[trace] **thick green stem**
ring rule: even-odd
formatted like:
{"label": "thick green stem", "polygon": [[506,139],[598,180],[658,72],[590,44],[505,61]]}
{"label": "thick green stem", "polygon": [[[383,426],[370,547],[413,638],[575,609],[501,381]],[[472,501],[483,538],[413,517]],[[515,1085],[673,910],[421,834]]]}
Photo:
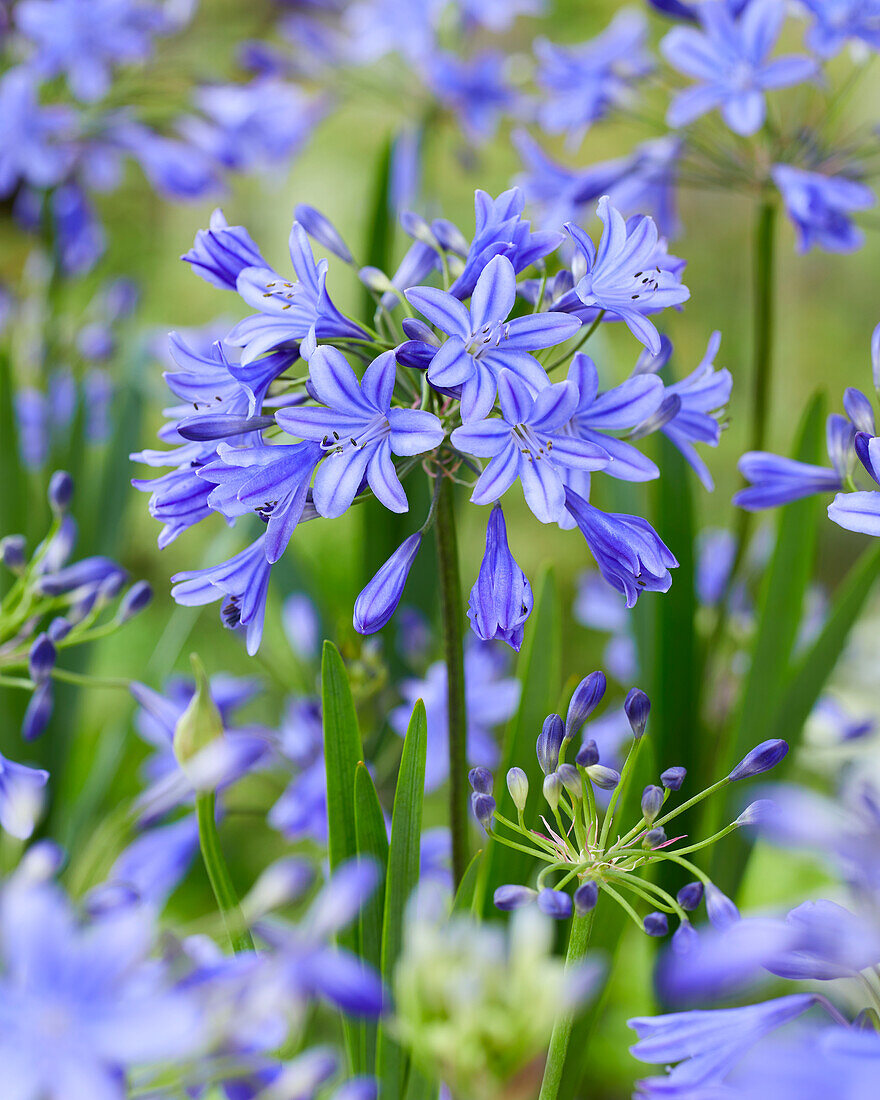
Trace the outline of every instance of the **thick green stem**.
{"label": "thick green stem", "polygon": [[197,794],[196,804],[201,852],[211,886],[234,952],[254,951],[254,943],[244,919],[236,892],[231,880],[219,841],[215,818],[215,796],[213,792]]}
{"label": "thick green stem", "polygon": [[468,863],[466,719],[463,644],[463,617],[452,480],[441,473],[442,482],[438,495],[435,527],[438,556],[441,612],[447,680],[449,776],[449,823],[452,842],[452,866],[456,887],[461,881]]}
{"label": "thick green stem", "polygon": [[[568,1010],[556,1018],[551,1038],[542,1083],[539,1100],[556,1100],[562,1080],[565,1062],[575,1018],[575,1011]],[[589,946],[594,910],[582,917],[573,917],[566,959],[566,969],[578,964],[585,954]]]}

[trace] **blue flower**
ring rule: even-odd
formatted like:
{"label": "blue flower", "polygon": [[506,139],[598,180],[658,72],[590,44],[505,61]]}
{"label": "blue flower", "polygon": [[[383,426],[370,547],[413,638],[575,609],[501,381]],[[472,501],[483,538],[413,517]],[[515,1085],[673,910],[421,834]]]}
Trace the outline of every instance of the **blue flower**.
{"label": "blue flower", "polygon": [[197,231],[192,249],[180,258],[186,262],[206,281],[221,289],[236,290],[238,275],[247,267],[267,267],[266,262],[245,228],[241,226],[229,226],[220,208],[214,210],[211,216],[208,229]]}
{"label": "blue flower", "polygon": [[126,150],[139,164],[154,190],[161,196],[172,201],[197,199],[217,189],[219,185],[216,162],[210,155],[186,140],[157,133],[147,126],[135,121],[124,121],[108,134],[113,143],[113,148]]}
{"label": "blue flower", "polygon": [[484,52],[466,60],[449,53],[432,51],[427,60],[425,74],[427,83],[440,102],[457,115],[465,132],[476,141],[485,141],[492,137],[502,115],[516,113],[518,97],[505,78],[506,57],[501,53]]}
{"label": "blue flower", "polygon": [[576,295],[584,305],[605,311],[623,321],[634,335],[655,355],[661,351],[660,336],[652,322],[645,315],[645,310],[655,311],[683,303],[691,293],[670,270],[661,270],[657,262],[659,235],[654,220],[646,216],[634,217],[627,222],[606,195],[599,200],[597,211],[604,228],[598,250],[585,232],[570,222],[565,226],[586,263],[587,272],[575,286]]}
{"label": "blue flower", "polygon": [[[198,827],[194,814],[168,824],[159,825],[145,830],[123,849],[115,861],[104,883],[96,889],[106,896],[106,892],[126,890],[134,902],[150,904],[161,910],[188,870],[199,847]],[[92,891],[89,899],[91,909],[94,905],[96,892]]]}
{"label": "blue flower", "polygon": [[577,438],[566,430],[577,408],[580,394],[572,381],[546,385],[535,396],[520,378],[503,369],[497,387],[502,416],[464,425],[452,431],[452,445],[466,453],[492,459],[477,480],[470,500],[478,505],[497,501],[519,478],[528,507],[542,523],[559,522],[565,507],[565,476],[570,469],[587,472],[605,468],[611,459],[607,451],[593,442]]}
{"label": "blue flower", "polygon": [[24,841],[30,837],[42,810],[44,799],[44,791],[49,775],[45,770],[31,768],[8,759],[0,755],[0,827],[12,836]]}
{"label": "blue flower", "polygon": [[303,406],[279,410],[276,419],[287,433],[319,443],[325,456],[318,468],[313,487],[314,504],[319,514],[332,518],[342,515],[350,506],[364,478],[383,505],[393,512],[407,512],[408,504],[391,456],[413,456],[436,448],[445,436],[438,417],[424,410],[390,407],[397,373],[394,352],[384,352],[368,366],[360,382],[341,352],[332,347],[319,347],[309,360],[311,392],[327,407]]}
{"label": "blue flower", "polygon": [[518,652],[523,642],[525,623],[532,610],[533,598],[531,587],[528,580],[513,558],[508,545],[506,527],[501,506],[497,503],[492,509],[487,529],[486,548],[477,579],[471,591],[468,606],[468,615],[474,632],[482,641],[503,640]]}
{"label": "blue flower", "polygon": [[278,347],[301,342],[307,338],[325,340],[350,338],[367,339],[367,333],[359,326],[342,315],[329,298],[326,289],[328,263],[324,258],[316,264],[304,228],[295,221],[290,232],[289,250],[297,281],[288,281],[266,266],[255,266],[242,269],[237,280],[237,290],[246,303],[260,311],[236,324],[227,337],[227,343],[243,348],[242,363],[248,364],[265,352]]}
{"label": "blue flower", "polygon": [[83,190],[77,183],[69,182],[55,189],[51,197],[51,209],[55,228],[60,264],[67,275],[83,274],[91,270],[104,253],[106,245],[105,234],[94,209]]}
{"label": "blue flower", "polygon": [[0,196],[7,197],[22,181],[38,188],[47,188],[59,183],[73,163],[74,151],[71,143],[74,127],[74,114],[64,105],[40,106],[35,75],[23,67],[15,67],[8,70],[0,79],[0,117],[4,118],[0,137]]}
{"label": "blue flower", "polygon": [[535,78],[544,93],[544,100],[539,106],[538,119],[543,129],[552,134],[566,133],[572,147],[578,145],[589,127],[614,107],[625,103],[632,83],[649,72],[654,65],[646,49],[647,27],[643,14],[632,9],[625,9],[617,14],[610,24],[595,38],[571,48],[561,47],[545,39],[537,39],[533,47],[539,61]]}
{"label": "blue flower", "polygon": [[667,114],[667,123],[674,128],[683,127],[711,110],[719,109],[726,125],[738,135],[748,136],[759,130],[764,122],[766,111],[765,90],[790,86],[810,79],[817,73],[815,62],[803,55],[791,55],[768,60],[768,55],[775,45],[785,18],[785,5],[779,0],[751,0],[737,20],[723,3],[701,4],[697,10],[702,29],[676,27],[665,36],[660,47],[667,60],[677,69],[701,83],[675,95]]}
{"label": "blue flower", "polygon": [[278,737],[278,751],[297,770],[284,792],[270,810],[267,819],[270,825],[292,842],[309,837],[320,844],[326,844],[327,837],[326,771],[323,747],[323,728],[320,701],[309,698],[291,698],[286,705]]}
{"label": "blue flower", "polygon": [[460,387],[462,417],[465,421],[478,420],[486,416],[494,404],[501,370],[506,370],[516,375],[535,392],[547,385],[546,372],[529,352],[561,343],[576,333],[582,323],[576,318],[555,312],[532,314],[506,321],[516,301],[516,280],[514,266],[506,256],[497,256],[486,264],[474,288],[469,310],[453,294],[428,287],[413,288],[406,292],[406,299],[449,337],[435,354],[428,369],[428,380],[436,387],[446,390]]}
{"label": "blue flower", "polygon": [[815,21],[807,31],[806,42],[809,48],[823,58],[829,58],[838,53],[850,38],[861,40],[874,50],[880,49],[880,4],[875,0],[802,0],[803,5],[814,15]]}
{"label": "blue flower", "polygon": [[354,607],[353,624],[359,634],[372,634],[381,629],[390,621],[400,601],[411,568],[421,546],[422,532],[416,532],[405,540],[381,567],[357,597]]}
{"label": "blue flower", "polygon": [[855,226],[849,216],[850,212],[872,208],[877,202],[874,192],[865,184],[840,176],[827,176],[821,173],[807,171],[788,165],[775,165],[772,170],[772,176],[783,198],[787,212],[798,233],[798,252],[807,252],[814,244],[828,252],[849,252],[860,248],[864,241],[864,233]]}

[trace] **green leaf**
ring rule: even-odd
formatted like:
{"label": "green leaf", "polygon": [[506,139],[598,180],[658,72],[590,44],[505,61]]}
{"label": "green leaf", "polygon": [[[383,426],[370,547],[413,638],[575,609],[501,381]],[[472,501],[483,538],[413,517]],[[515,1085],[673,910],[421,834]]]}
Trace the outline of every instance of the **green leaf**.
{"label": "green leaf", "polygon": [[473,857],[467,867],[455,895],[452,912],[456,914],[466,913],[474,908],[481,866],[481,860],[484,853],[481,849]]}
{"label": "green leaf", "polygon": [[[363,763],[359,763],[356,770],[355,785],[355,816],[358,856],[374,859],[381,869],[381,876],[373,895],[360,912],[358,928],[359,935],[358,952],[363,960],[378,971],[381,966],[382,931],[385,896],[385,876],[387,871],[388,847],[384,817],[378,795],[369,772]],[[356,1025],[360,1033],[359,1040],[361,1050],[359,1067],[356,1072],[373,1075],[375,1071],[377,1025],[371,1021],[363,1021]]]}
{"label": "green leaf", "polygon": [[[517,714],[508,727],[500,776],[505,776],[509,768],[515,765],[526,770],[530,785],[525,815],[527,821],[537,821],[543,778],[536,756],[535,744],[544,719],[557,705],[561,682],[561,619],[558,593],[552,568],[547,567],[538,580],[534,610],[526,629],[525,642],[515,669],[523,692]],[[475,908],[485,916],[494,913],[492,898],[497,886],[507,883],[527,883],[533,866],[533,857],[494,843],[489,845],[483,867]],[[506,788],[499,783],[498,799],[500,813],[515,821],[517,812]]]}
{"label": "green leaf", "polygon": [[[424,704],[418,699],[414,708],[404,743],[394,801],[386,883],[381,966],[382,977],[389,989],[393,986],[394,971],[402,946],[405,910],[408,901],[418,882],[427,741],[427,722]],[[380,1024],[377,1048],[377,1075],[381,1084],[380,1095],[391,1098],[404,1096],[407,1070],[407,1059],[405,1053]]]}
{"label": "green leaf", "polygon": [[0,494],[0,537],[14,533],[26,534],[26,484],[19,457],[17,425],[14,408],[14,382],[10,360],[5,352],[0,351],[0,446],[0,484],[3,488]]}

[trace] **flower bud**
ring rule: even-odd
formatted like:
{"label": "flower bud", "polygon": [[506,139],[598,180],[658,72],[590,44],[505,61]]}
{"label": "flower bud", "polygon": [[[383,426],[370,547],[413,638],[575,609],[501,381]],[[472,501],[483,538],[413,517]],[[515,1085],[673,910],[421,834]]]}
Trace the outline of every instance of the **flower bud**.
{"label": "flower bud", "polygon": [[32,644],[29,651],[28,660],[30,678],[37,684],[43,683],[50,675],[55,665],[56,659],[56,648],[46,633],[40,633]]}
{"label": "flower bud", "polygon": [[559,761],[559,756],[563,741],[564,733],[564,727],[561,717],[557,714],[552,714],[545,718],[540,735],[537,740],[536,747],[537,758],[540,766],[546,776],[556,771]]}
{"label": "flower bud", "polygon": [[417,240],[433,248],[437,248],[439,244],[428,222],[421,216],[411,211],[406,210],[400,213],[400,223],[405,233]]}
{"label": "flower bud", "polygon": [[529,781],[525,772],[520,767],[512,767],[507,774],[507,787],[514,804],[519,812],[524,812],[529,792]]}
{"label": "flower bud", "polygon": [[395,289],[393,283],[386,273],[374,266],[363,266],[358,273],[358,277],[365,287],[377,294],[394,293]]}
{"label": "flower bud", "polygon": [[48,636],[54,644],[63,640],[69,634],[72,627],[71,623],[64,617],[56,616],[50,623],[47,629]]}
{"label": "flower bud", "polygon": [[595,671],[583,679],[573,693],[568,709],[565,722],[565,741],[570,741],[580,730],[587,719],[601,700],[606,690],[606,678],[603,672]]}
{"label": "flower bud", "polygon": [[125,574],[117,572],[109,574],[99,585],[96,594],[99,602],[103,605],[108,603],[115,599],[121,590],[125,582]]}
{"label": "flower bud", "polygon": [[624,710],[631,726],[634,738],[638,740],[644,735],[650,709],[650,701],[647,695],[641,690],[633,687],[628,693],[624,703]]}
{"label": "flower bud", "polygon": [[555,772],[545,777],[543,784],[543,793],[544,797],[554,812],[558,809],[559,802],[562,790],[562,781],[558,774]]}
{"label": "flower bud", "polygon": [[47,679],[37,687],[29,702],[23,719],[21,732],[23,740],[28,741],[34,740],[43,733],[51,717],[53,705],[52,681]]}
{"label": "flower bud", "polygon": [[485,549],[477,579],[470,593],[468,604],[468,615],[474,633],[483,641],[502,640],[518,652],[521,648],[524,638],[525,623],[532,611],[533,597],[529,581],[514,559],[508,545],[506,527],[501,506],[496,503],[491,511],[487,529]]}
{"label": "flower bud", "polygon": [[410,570],[421,546],[422,532],[416,532],[405,540],[379,569],[358,596],[354,606],[353,624],[359,634],[374,634],[388,623],[396,610],[403,593]]}
{"label": "flower bud", "polygon": [[353,256],[334,225],[323,214],[313,207],[305,204],[299,204],[295,207],[294,216],[311,237],[347,264],[353,264]]}
{"label": "flower bud", "polygon": [[666,842],[667,838],[664,828],[658,826],[647,831],[642,840],[642,847],[649,850],[656,848]]}
{"label": "flower bud", "polygon": [[409,340],[435,345],[435,347],[439,346],[436,334],[432,328],[422,320],[415,318],[402,318],[401,325],[403,331]]}
{"label": "flower bud", "polygon": [[583,785],[580,774],[574,765],[567,763],[561,763],[557,770],[557,774],[566,790],[574,799],[581,800],[583,797]]}
{"label": "flower bud", "polygon": [[493,777],[491,772],[485,767],[479,766],[470,770],[468,777],[471,787],[475,793],[491,795],[493,787]]}
{"label": "flower bud", "polygon": [[538,906],[546,915],[559,920],[568,919],[572,913],[572,901],[571,896],[563,891],[546,888],[539,892],[537,900]]}
{"label": "flower bud", "polygon": [[644,931],[650,936],[655,937],[662,937],[666,935],[668,931],[668,919],[666,914],[658,912],[651,912],[643,920]]}
{"label": "flower bud", "polygon": [[620,773],[613,769],[599,764],[586,767],[586,771],[592,783],[601,789],[606,790],[612,790],[617,786],[620,781]]}
{"label": "flower bud", "polygon": [[140,580],[130,587],[123,598],[117,611],[116,618],[119,623],[124,623],[147,607],[152,600],[153,592],[151,585],[146,580]]}
{"label": "flower bud", "polygon": [[873,410],[870,401],[860,390],[849,386],[844,393],[843,402],[844,408],[855,429],[873,436],[876,432]]}
{"label": "flower bud", "polygon": [[471,802],[473,813],[477,820],[486,831],[487,833],[491,830],[492,820],[496,807],[495,799],[491,795],[474,792],[471,797]]}
{"label": "flower bud", "polygon": [[664,794],[663,789],[654,785],[649,785],[644,788],[641,800],[641,809],[644,819],[649,823],[653,822],[658,815],[664,803]]}
{"label": "flower bud", "polygon": [[70,474],[65,471],[55,471],[51,476],[48,489],[48,501],[53,512],[56,516],[60,516],[67,512],[72,499],[74,486]]}
{"label": "flower bud", "polygon": [[707,913],[710,921],[715,927],[723,930],[729,927],[740,919],[740,913],[734,902],[712,883],[708,883],[705,887],[705,897]]}
{"label": "flower bud", "polygon": [[576,762],[580,767],[588,768],[599,763],[599,752],[595,740],[590,739],[582,745],[576,756]]}
{"label": "flower bud", "polygon": [[177,424],[177,431],[184,439],[194,442],[206,442],[239,436],[267,429],[276,423],[273,415],[262,415],[246,416],[233,413],[202,413],[182,418]]}
{"label": "flower bud", "polygon": [[8,569],[17,574],[23,571],[26,563],[25,551],[26,547],[26,541],[24,535],[10,535],[0,539],[0,560]]}
{"label": "flower bud", "polygon": [[771,739],[763,742],[750,751],[728,776],[731,782],[756,776],[771,769],[787,754],[789,746],[783,739]]}
{"label": "flower bud", "polygon": [[531,904],[538,896],[536,891],[524,886],[513,884],[499,886],[495,891],[493,898],[496,908],[503,911],[510,911]]}
{"label": "flower bud", "polygon": [[745,826],[758,824],[765,820],[774,807],[773,801],[768,799],[759,799],[749,804],[736,819],[735,824],[741,826]]}
{"label": "flower bud", "polygon": [[221,715],[212,697],[209,683],[204,667],[197,654],[192,654],[190,659],[195,681],[195,690],[189,703],[176,723],[173,738],[173,750],[178,763],[184,768],[186,763],[209,745],[224,736],[224,729]]}
{"label": "flower bud", "polygon": [[704,891],[703,882],[695,881],[687,884],[680,888],[677,894],[677,900],[679,905],[684,909],[688,911],[694,910],[698,907],[702,900]]}
{"label": "flower bud", "polygon": [[660,780],[664,788],[673,791],[678,791],[681,787],[686,776],[686,768],[679,766],[673,766],[661,773]]}
{"label": "flower bud", "polygon": [[575,910],[578,916],[583,916],[594,908],[597,902],[599,890],[598,885],[595,881],[588,881],[579,886],[574,893],[574,902]]}
{"label": "flower bud", "polygon": [[671,945],[674,952],[679,955],[683,955],[689,953],[698,943],[698,935],[696,931],[688,920],[682,919],[672,938]]}

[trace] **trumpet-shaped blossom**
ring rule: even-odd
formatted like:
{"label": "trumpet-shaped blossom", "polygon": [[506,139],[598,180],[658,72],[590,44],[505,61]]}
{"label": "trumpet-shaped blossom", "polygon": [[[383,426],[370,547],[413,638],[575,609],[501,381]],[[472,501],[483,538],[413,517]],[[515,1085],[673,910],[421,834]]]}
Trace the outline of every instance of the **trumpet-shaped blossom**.
{"label": "trumpet-shaped blossom", "polygon": [[486,548],[477,579],[471,591],[468,606],[468,615],[474,633],[483,641],[501,639],[518,652],[523,642],[525,623],[533,608],[533,594],[528,580],[513,558],[508,545],[506,527],[501,506],[496,503],[492,509],[487,529]]}
{"label": "trumpet-shaped blossom", "polygon": [[267,264],[246,229],[241,226],[229,226],[220,208],[213,210],[209,224],[209,228],[197,231],[193,247],[180,258],[190,264],[201,278],[220,289],[236,290],[238,276],[245,268],[252,267],[267,268]]}
{"label": "trumpet-shaped blossom", "polygon": [[306,340],[353,339],[367,339],[367,334],[361,327],[342,315],[329,298],[326,288],[328,263],[324,258],[316,264],[305,230],[295,221],[290,232],[289,250],[297,281],[286,280],[269,267],[253,266],[242,269],[237,278],[237,290],[246,303],[259,312],[236,324],[227,337],[227,342],[242,349],[242,364],[248,364],[267,351]]}
{"label": "trumpet-shaped blossom", "polygon": [[505,113],[511,115],[517,112],[518,96],[505,78],[506,58],[498,52],[483,52],[466,61],[446,52],[431,52],[426,67],[427,82],[438,100],[457,115],[465,132],[476,140],[485,141],[493,136],[500,120]]}
{"label": "trumpet-shaped blossom", "polygon": [[803,54],[768,59],[778,38],[786,15],[783,0],[751,0],[737,20],[724,3],[701,4],[696,11],[702,28],[676,27],[661,40],[661,51],[672,66],[700,83],[675,95],[667,114],[667,123],[674,128],[685,126],[712,110],[718,109],[727,126],[736,134],[747,136],[760,130],[766,115],[765,91],[790,86],[811,79],[817,72],[815,62]]}
{"label": "trumpet-shaped blossom", "polygon": [[807,31],[806,40],[808,47],[822,58],[832,57],[840,51],[849,39],[859,39],[874,50],[880,49],[880,2],[876,0],[801,0],[802,4],[814,17],[814,22]]}
{"label": "trumpet-shaped blossom", "polygon": [[609,196],[602,196],[596,209],[604,228],[598,250],[584,230],[569,222],[565,227],[586,264],[586,273],[575,286],[576,295],[584,305],[605,311],[624,322],[633,334],[655,355],[661,351],[660,337],[655,326],[645,315],[645,310],[655,311],[683,303],[691,294],[671,270],[662,270],[657,263],[659,236],[656,225],[651,217],[639,216],[625,221],[621,213],[611,205]]}
{"label": "trumpet-shaped blossom", "polygon": [[44,791],[49,775],[45,770],[32,768],[19,764],[0,755],[0,826],[13,837],[24,840],[30,837],[41,812],[44,800]]}
{"label": "trumpet-shaped blossom", "polygon": [[[875,206],[877,199],[871,188],[860,182],[841,176],[830,176],[797,168],[790,165],[776,165],[772,170],[773,179],[781,194],[789,217],[797,231],[799,252],[807,252],[814,244],[828,252],[849,252],[860,248],[864,241],[864,233],[854,225],[850,215],[855,211],[865,210]],[[878,37],[880,37],[880,17],[878,17]]]}
{"label": "trumpet-shaped blossom", "polygon": [[422,532],[416,532],[405,540],[382,566],[361,592],[355,601],[353,621],[355,629],[362,634],[373,634],[389,622],[399,603],[412,565],[421,545]]}
{"label": "trumpet-shaped blossom", "polygon": [[322,715],[320,701],[308,698],[291,698],[286,705],[279,733],[279,752],[297,770],[284,792],[270,810],[267,819],[270,825],[292,841],[308,837],[323,845],[327,839],[326,767],[324,759]]}
{"label": "trumpet-shaped blossom", "polygon": [[578,404],[579,396],[575,383],[569,381],[548,385],[534,395],[520,378],[505,369],[500,375],[498,389],[501,416],[463,425],[452,432],[452,445],[466,453],[491,459],[476,483],[471,498],[473,503],[484,504],[495,502],[519,478],[527,504],[542,523],[558,522],[565,507],[565,475],[570,468],[587,473],[606,467],[611,459],[608,452],[593,442],[577,438],[566,430]]}
{"label": "trumpet-shaped blossom", "polygon": [[478,420],[486,416],[494,405],[501,372],[505,370],[516,375],[535,393],[547,385],[547,374],[530,352],[562,343],[576,333],[581,323],[577,318],[554,312],[532,314],[507,320],[516,300],[516,277],[513,265],[507,257],[498,255],[488,262],[477,280],[468,309],[453,294],[428,287],[413,288],[406,292],[407,300],[448,336],[431,361],[427,374],[430,383],[443,390],[460,389],[462,418],[466,421]]}
{"label": "trumpet-shaped blossom", "polygon": [[325,517],[338,517],[348,509],[365,478],[378,499],[390,510],[399,513],[409,510],[391,455],[412,456],[434,449],[444,439],[444,430],[437,417],[424,410],[390,407],[397,373],[394,351],[382,353],[367,368],[360,382],[341,352],[331,347],[320,347],[312,354],[309,364],[311,390],[326,407],[303,406],[279,410],[276,421],[288,433],[320,444],[324,457],[316,473],[313,491],[315,509]]}
{"label": "trumpet-shaped blossom", "polygon": [[63,105],[39,105],[36,76],[25,67],[15,67],[8,70],[0,79],[0,117],[4,118],[0,137],[0,196],[8,196],[21,181],[42,189],[59,183],[72,164],[74,151],[71,142],[74,126],[74,114]]}

